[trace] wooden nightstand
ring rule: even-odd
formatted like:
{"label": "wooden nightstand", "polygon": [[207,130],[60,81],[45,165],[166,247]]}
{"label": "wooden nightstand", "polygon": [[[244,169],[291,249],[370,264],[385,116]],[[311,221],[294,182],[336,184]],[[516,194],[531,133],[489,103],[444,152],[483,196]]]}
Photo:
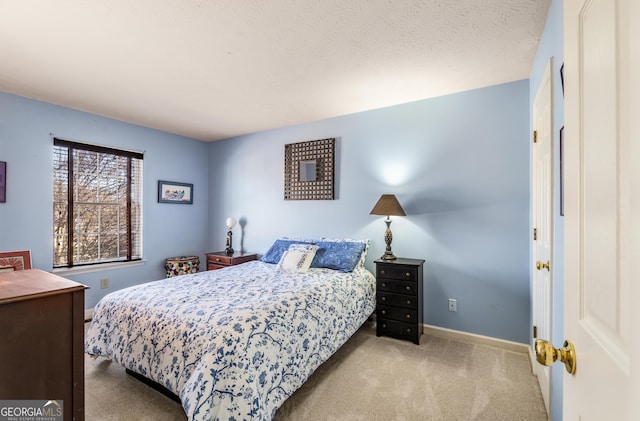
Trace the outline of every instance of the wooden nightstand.
{"label": "wooden nightstand", "polygon": [[257,259],[257,254],[253,253],[239,252],[237,251],[232,254],[228,254],[224,251],[216,251],[218,252],[205,253],[206,259],[206,270],[214,270],[236,265]]}
{"label": "wooden nightstand", "polygon": [[384,335],[400,339],[410,340],[419,345],[420,337],[423,332],[423,268],[424,260],[420,259],[397,258],[396,260],[376,260],[376,279],[377,289],[376,296],[377,300],[376,309],[376,336]]}

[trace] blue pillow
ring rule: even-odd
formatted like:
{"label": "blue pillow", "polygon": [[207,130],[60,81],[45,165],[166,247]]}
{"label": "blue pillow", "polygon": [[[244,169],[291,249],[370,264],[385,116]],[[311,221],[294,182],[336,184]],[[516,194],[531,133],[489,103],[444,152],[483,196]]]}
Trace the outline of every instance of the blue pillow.
{"label": "blue pillow", "polygon": [[320,241],[315,244],[319,247],[311,265],[312,268],[327,268],[337,270],[343,272],[352,272],[360,260],[366,245],[364,242],[330,242]]}
{"label": "blue pillow", "polygon": [[295,244],[314,244],[310,241],[301,240],[293,239],[277,239],[267,251],[261,258],[260,260],[266,263],[270,263],[275,264],[279,263],[284,252],[288,250],[290,245]]}

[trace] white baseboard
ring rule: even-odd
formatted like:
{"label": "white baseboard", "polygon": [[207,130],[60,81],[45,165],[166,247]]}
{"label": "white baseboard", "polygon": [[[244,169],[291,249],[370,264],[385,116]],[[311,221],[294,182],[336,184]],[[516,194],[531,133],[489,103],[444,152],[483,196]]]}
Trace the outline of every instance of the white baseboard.
{"label": "white baseboard", "polygon": [[446,338],[463,342],[486,345],[492,346],[512,351],[523,353],[528,353],[530,347],[526,344],[490,337],[466,332],[428,325],[424,325],[424,333],[428,335],[432,335]]}
{"label": "white baseboard", "polygon": [[536,366],[537,362],[536,356],[535,352],[533,348],[528,346],[528,350],[531,368],[532,373],[535,375],[537,375],[534,367]]}
{"label": "white baseboard", "polygon": [[92,320],[93,314],[94,309],[93,308],[91,309],[85,309],[84,314],[84,318],[85,322],[88,321]]}

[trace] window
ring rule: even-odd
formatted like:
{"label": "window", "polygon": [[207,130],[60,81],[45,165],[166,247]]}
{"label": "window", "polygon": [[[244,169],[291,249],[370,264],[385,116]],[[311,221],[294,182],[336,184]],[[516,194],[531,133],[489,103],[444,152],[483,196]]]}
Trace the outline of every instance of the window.
{"label": "window", "polygon": [[54,268],[69,268],[73,266],[117,262],[140,260],[142,256],[142,179],[143,157],[141,153],[120,150],[68,141],[54,138],[53,180],[54,200],[53,208],[54,216]]}

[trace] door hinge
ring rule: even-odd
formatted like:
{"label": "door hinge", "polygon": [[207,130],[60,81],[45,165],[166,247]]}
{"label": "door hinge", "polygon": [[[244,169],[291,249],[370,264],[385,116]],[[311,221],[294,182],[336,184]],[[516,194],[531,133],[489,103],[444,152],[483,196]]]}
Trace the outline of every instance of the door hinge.
{"label": "door hinge", "polygon": [[533,132],[533,142],[536,143],[537,141],[537,132],[535,129]]}
{"label": "door hinge", "polygon": [[536,241],[537,239],[537,228],[533,228],[533,240]]}
{"label": "door hinge", "polygon": [[533,338],[536,339],[537,339],[537,326],[534,325],[533,328]]}

